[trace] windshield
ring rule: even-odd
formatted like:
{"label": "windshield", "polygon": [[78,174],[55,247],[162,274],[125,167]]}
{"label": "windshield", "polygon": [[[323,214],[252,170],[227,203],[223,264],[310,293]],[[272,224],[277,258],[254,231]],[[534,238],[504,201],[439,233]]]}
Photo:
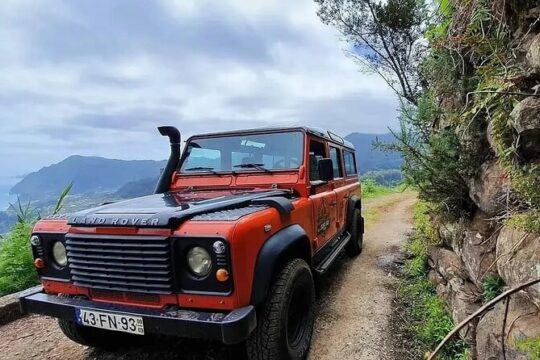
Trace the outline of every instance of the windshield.
{"label": "windshield", "polygon": [[244,170],[269,172],[274,170],[297,169],[302,164],[303,152],[303,132],[291,132],[259,134],[252,134],[195,139],[188,143],[184,159],[180,169],[182,173],[199,172],[232,171],[240,171]]}

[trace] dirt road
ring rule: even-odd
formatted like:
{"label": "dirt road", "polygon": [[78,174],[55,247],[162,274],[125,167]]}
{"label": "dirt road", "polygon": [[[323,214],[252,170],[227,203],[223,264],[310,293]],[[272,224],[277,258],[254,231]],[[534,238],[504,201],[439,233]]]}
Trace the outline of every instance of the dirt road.
{"label": "dirt road", "polygon": [[[383,360],[396,359],[389,324],[392,314],[393,284],[395,279],[386,269],[399,256],[400,248],[410,227],[410,209],[414,201],[414,194],[392,194],[366,202],[364,208],[371,216],[366,228],[364,250],[360,257],[352,261],[343,255],[329,272],[319,280],[320,295],[317,304],[318,313],[310,356],[310,360],[336,359]],[[0,359],[29,359],[34,358],[59,359],[112,359],[238,359],[237,350],[204,342],[157,340],[141,348],[113,353],[94,350],[74,343],[66,339],[57,328],[55,319],[39,316],[30,316],[0,327]]]}

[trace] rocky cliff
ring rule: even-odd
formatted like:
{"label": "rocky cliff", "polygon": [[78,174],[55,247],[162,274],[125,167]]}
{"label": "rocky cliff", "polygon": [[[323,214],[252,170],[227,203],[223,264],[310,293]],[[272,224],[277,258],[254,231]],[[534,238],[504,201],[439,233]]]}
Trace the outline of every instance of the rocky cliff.
{"label": "rocky cliff", "polygon": [[[490,298],[504,290],[540,277],[540,8],[535,1],[455,1],[443,35],[431,41],[438,54],[437,61],[446,55],[453,70],[452,79],[432,78],[430,87],[443,115],[431,131],[435,133],[450,129],[458,139],[461,152],[456,158],[461,163],[455,176],[463,180],[466,190],[460,211],[453,211],[451,216],[442,211],[432,216],[438,232],[438,243],[429,250],[429,278],[442,298],[447,302],[456,324],[468,317]],[[473,356],[479,359],[540,359],[540,284],[536,284],[499,303],[460,332],[460,336],[470,344]]]}

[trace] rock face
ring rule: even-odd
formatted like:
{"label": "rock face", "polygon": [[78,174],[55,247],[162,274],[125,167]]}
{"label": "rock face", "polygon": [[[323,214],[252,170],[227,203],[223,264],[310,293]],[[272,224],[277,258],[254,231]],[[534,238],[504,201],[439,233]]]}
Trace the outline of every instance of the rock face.
{"label": "rock face", "polygon": [[[523,157],[528,160],[540,159],[540,97],[528,97],[522,101],[516,106],[511,114],[513,125],[520,139],[520,152]],[[540,52],[540,41],[538,41],[538,47],[537,51]]]}
{"label": "rock face", "polygon": [[527,65],[533,69],[534,71],[539,72],[540,70],[540,34],[536,34],[536,35],[532,41],[530,42],[529,49],[526,55],[526,59]]}
{"label": "rock face", "polygon": [[443,248],[434,247],[430,253],[430,257],[429,261],[431,267],[437,271],[446,281],[448,281],[454,278],[467,278],[467,272],[460,259],[454,252],[447,249]]}
{"label": "rock face", "polygon": [[521,360],[534,359],[533,355],[527,353],[519,350],[521,340],[538,338],[540,335],[540,315],[538,309],[517,293],[511,297],[508,304],[508,311],[506,311],[506,301],[499,302],[494,308],[483,316],[479,322],[476,329],[476,348],[478,360],[487,360],[504,359]]}
{"label": "rock face", "polygon": [[[476,288],[472,283],[459,278],[452,278],[446,287],[446,299],[450,306],[454,324],[458,324],[475,312],[480,306],[480,297]],[[477,321],[473,321],[460,331],[460,337],[470,345],[475,346],[476,326]]]}
{"label": "rock face", "polygon": [[[468,186],[468,195],[476,207],[467,206],[463,212],[450,217],[437,214],[432,217],[442,244],[429,249],[429,267],[428,278],[440,298],[444,299],[456,325],[469,316],[499,293],[540,277],[540,233],[528,233],[508,227],[503,220],[521,211],[534,214],[538,209],[536,181],[540,167],[540,95],[540,60],[540,1],[520,1],[506,2],[501,0],[489,2],[451,1],[463,8],[454,14],[466,17],[476,9],[490,12],[511,30],[512,48],[503,57],[519,70],[517,76],[498,76],[506,72],[502,65],[484,70],[483,50],[476,53],[474,45],[461,52],[469,68],[455,79],[467,86],[455,86],[449,94],[435,90],[443,116],[433,126],[434,132],[449,128],[457,135],[461,152],[459,158],[464,166],[458,173]],[[491,360],[540,359],[540,284],[527,288],[495,305],[460,331],[460,337],[470,345],[472,359]],[[473,100],[469,87],[477,82],[474,76],[491,82],[496,79],[508,82],[508,91],[492,91],[500,95],[482,100]],[[463,24],[451,29],[450,33],[463,35]],[[461,121],[454,114],[474,114]],[[527,353],[525,344],[536,346],[536,350]],[[482,87],[477,87],[477,96],[484,92]],[[534,226],[536,220],[531,217],[527,221]],[[497,281],[486,281],[487,277],[494,277]],[[504,144],[496,141],[504,136]],[[505,10],[514,10],[513,16]],[[437,79],[432,79],[433,84],[438,85]],[[523,96],[515,93],[532,94]]]}
{"label": "rock face", "polygon": [[465,233],[463,244],[462,257],[463,262],[471,280],[476,284],[480,290],[482,287],[482,280],[488,276],[493,276],[497,274],[497,270],[495,262],[496,233],[494,233],[494,227],[493,222],[488,215],[481,210],[477,210]]}
{"label": "rock face", "polygon": [[465,221],[461,220],[462,221],[446,222],[442,222],[438,229],[439,235],[445,245],[450,248],[460,257],[462,256],[463,246],[463,242],[465,234],[466,229],[466,225]]}
{"label": "rock face", "polygon": [[[514,286],[518,285],[530,280],[540,278],[540,234],[529,234],[522,231],[513,229],[509,227],[504,227],[497,238],[496,254],[498,259],[497,264],[498,272],[507,285]],[[530,287],[525,290],[528,295],[535,304],[540,308],[540,283]]]}
{"label": "rock face", "polygon": [[510,182],[507,175],[495,160],[492,160],[482,164],[478,176],[470,180],[469,185],[469,195],[477,206],[488,215],[496,215],[502,213],[506,207],[506,200],[510,192]]}

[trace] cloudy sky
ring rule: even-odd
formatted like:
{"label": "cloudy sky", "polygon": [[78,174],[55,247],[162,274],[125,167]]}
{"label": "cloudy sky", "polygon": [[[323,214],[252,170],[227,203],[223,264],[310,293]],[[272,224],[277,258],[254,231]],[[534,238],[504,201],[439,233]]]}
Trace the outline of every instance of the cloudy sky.
{"label": "cloudy sky", "polygon": [[346,46],[332,28],[323,25],[316,16],[316,6],[311,0],[170,0],[154,1],[122,0],[35,1],[23,0],[0,0],[0,185],[13,182],[14,177],[59,161],[72,154],[95,155],[125,159],[164,159],[168,152],[167,142],[156,134],[155,126],[162,124],[174,124],[187,136],[193,133],[273,125],[307,125],[327,128],[344,135],[351,132],[382,133],[396,124],[396,103],[393,95],[377,77],[360,73],[356,65],[343,54]]}

